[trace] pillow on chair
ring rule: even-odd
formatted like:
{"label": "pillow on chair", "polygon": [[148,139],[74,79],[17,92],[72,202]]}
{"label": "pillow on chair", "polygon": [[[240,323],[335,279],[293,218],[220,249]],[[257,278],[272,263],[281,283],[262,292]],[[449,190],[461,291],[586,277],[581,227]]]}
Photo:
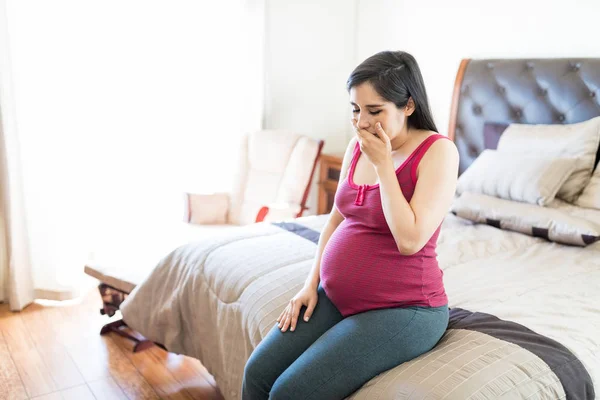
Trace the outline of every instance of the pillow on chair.
{"label": "pillow on chair", "polygon": [[214,194],[187,194],[188,198],[188,211],[189,215],[188,222],[195,224],[207,225],[226,224],[229,207],[229,195],[225,193],[218,193]]}

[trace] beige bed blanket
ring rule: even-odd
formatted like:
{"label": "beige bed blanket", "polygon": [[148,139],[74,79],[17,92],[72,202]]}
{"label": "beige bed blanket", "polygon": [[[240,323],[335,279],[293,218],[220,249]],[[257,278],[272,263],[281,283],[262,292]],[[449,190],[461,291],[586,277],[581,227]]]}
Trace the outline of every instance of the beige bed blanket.
{"label": "beige bed blanket", "polygon": [[[140,283],[121,307],[126,322],[149,339],[164,344],[170,351],[198,358],[214,376],[225,398],[229,400],[239,399],[244,366],[251,352],[274,325],[276,318],[287,302],[301,287],[310,269],[316,246],[313,242],[273,225],[263,223],[244,227],[204,240],[179,247],[163,259],[145,281]],[[598,389],[600,382],[600,246],[570,247],[484,225],[476,225],[449,214],[445,220],[438,244],[438,254],[451,307],[489,314],[522,325],[563,345],[579,359]],[[510,398],[564,398],[565,393],[556,376],[540,358],[515,345],[481,333],[458,328],[449,330],[433,351],[377,376],[352,395],[354,399],[471,399]],[[326,220],[325,216],[299,218],[296,222],[319,232]]]}

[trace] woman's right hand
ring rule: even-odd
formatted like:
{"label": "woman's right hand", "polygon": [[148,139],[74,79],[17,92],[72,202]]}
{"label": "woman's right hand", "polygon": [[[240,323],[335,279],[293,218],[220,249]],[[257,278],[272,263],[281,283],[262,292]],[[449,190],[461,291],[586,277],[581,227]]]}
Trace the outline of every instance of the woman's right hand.
{"label": "woman's right hand", "polygon": [[318,300],[317,288],[310,285],[305,285],[290,301],[287,306],[280,315],[277,320],[279,329],[280,328],[283,333],[291,326],[291,331],[295,330],[301,307],[306,305],[306,310],[304,314],[304,320],[307,322],[312,314]]}

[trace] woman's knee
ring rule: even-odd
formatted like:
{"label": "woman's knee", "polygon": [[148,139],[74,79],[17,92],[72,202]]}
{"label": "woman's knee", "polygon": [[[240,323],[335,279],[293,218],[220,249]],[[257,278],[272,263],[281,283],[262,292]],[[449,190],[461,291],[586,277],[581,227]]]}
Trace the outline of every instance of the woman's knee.
{"label": "woman's knee", "polygon": [[243,386],[244,392],[252,392],[257,394],[256,398],[262,398],[269,393],[274,383],[279,376],[290,364],[289,355],[282,346],[276,346],[277,341],[272,341],[267,339],[259,344],[253,351],[248,359],[244,368]]}
{"label": "woman's knee", "polygon": [[289,374],[282,374],[275,382],[270,392],[269,400],[302,400],[306,397],[306,393],[298,387],[298,381],[301,377],[294,377]]}
{"label": "woman's knee", "polygon": [[289,390],[282,386],[274,386],[270,392],[269,396],[269,400],[289,400],[293,399],[293,397],[289,391]]}
{"label": "woman's knee", "polygon": [[272,373],[270,375],[269,361],[259,347],[249,357],[244,368],[244,380],[245,384],[251,384],[252,386],[264,388],[268,390],[276,378]]}

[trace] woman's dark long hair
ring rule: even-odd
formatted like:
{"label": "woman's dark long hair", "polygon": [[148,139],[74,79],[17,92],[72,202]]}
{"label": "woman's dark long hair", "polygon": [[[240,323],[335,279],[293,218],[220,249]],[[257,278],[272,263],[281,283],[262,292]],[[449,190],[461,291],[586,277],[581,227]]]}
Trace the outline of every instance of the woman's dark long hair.
{"label": "woman's dark long hair", "polygon": [[366,82],[370,83],[381,97],[388,101],[392,102],[399,108],[405,107],[410,97],[414,100],[415,110],[408,118],[408,126],[415,129],[420,129],[438,132],[433,119],[429,105],[424,83],[419,67],[414,57],[408,53],[401,51],[382,51],[366,59],[354,69],[347,81],[347,90]]}

